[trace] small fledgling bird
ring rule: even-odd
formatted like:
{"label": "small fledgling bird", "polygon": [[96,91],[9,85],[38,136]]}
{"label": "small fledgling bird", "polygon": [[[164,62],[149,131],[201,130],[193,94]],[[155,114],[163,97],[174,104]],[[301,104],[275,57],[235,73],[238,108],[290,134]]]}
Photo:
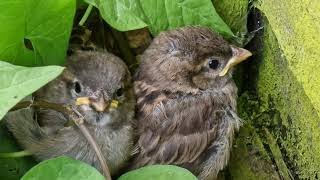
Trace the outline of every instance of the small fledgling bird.
{"label": "small fledgling bird", "polygon": [[[87,51],[76,51],[73,55],[68,58],[66,64],[66,69],[59,77],[42,88],[35,93],[35,100],[41,100],[56,103],[75,105],[79,101],[89,101],[77,107],[85,119],[86,125],[100,147],[109,167],[111,174],[115,174],[119,169],[123,167],[132,153],[133,142],[132,135],[132,128],[131,124],[134,113],[135,100],[132,85],[130,85],[130,74],[125,64],[117,57],[107,52]],[[66,155],[85,162],[101,170],[100,163],[98,160],[95,152],[78,128],[75,126],[66,127],[67,119],[61,114],[53,110],[35,109],[34,115],[25,109],[11,113],[6,117],[8,127],[20,144],[28,151],[32,153],[39,160],[43,160],[62,155]],[[32,117],[36,116],[36,120]]]}
{"label": "small fledgling bird", "polygon": [[201,179],[216,179],[219,171],[225,167],[228,161],[234,133],[239,127],[241,123],[236,111],[237,88],[232,79],[232,67],[252,55],[249,51],[228,44],[222,37],[206,28],[202,27],[185,27],[161,33],[152,43],[142,56],[140,67],[136,75],[134,86],[137,97],[137,113],[136,132],[139,136],[137,144],[137,153],[133,163],[134,168],[152,164],[172,164],[184,167],[190,170]]}

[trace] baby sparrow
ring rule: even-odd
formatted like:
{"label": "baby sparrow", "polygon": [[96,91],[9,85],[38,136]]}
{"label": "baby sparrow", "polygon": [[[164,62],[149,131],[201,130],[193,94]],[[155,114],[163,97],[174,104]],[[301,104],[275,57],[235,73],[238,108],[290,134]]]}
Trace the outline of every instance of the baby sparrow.
{"label": "baby sparrow", "polygon": [[202,179],[216,179],[219,171],[225,167],[228,161],[234,133],[239,127],[241,123],[236,111],[237,88],[232,79],[232,67],[251,56],[250,51],[230,45],[219,35],[204,27],[184,27],[162,33],[154,39],[152,43],[142,56],[140,67],[135,78],[134,86],[137,97],[137,110],[136,133],[140,136],[136,145],[138,150],[133,163],[134,168],[152,164],[171,164],[185,167]]}
{"label": "baby sparrow", "polygon": [[[133,144],[131,123],[134,113],[134,107],[135,101],[133,93],[133,89],[130,85],[130,74],[125,64],[117,57],[108,52],[86,51],[77,51],[67,59],[66,68],[60,76],[39,90],[34,94],[35,100],[41,100],[56,103],[74,105],[78,104],[79,111],[83,114],[86,126],[97,142],[100,147],[109,167],[111,174],[115,174],[119,169],[123,167],[130,156]],[[66,155],[85,162],[101,170],[100,162],[98,160],[95,152],[88,142],[76,126],[72,126],[66,127],[67,120],[62,114],[52,110],[36,109],[33,114],[29,110],[24,109],[20,111],[9,113],[6,118],[8,127],[18,141],[25,149],[33,154],[39,160],[43,160],[63,155]],[[86,103],[79,105],[79,101],[86,101]]]}

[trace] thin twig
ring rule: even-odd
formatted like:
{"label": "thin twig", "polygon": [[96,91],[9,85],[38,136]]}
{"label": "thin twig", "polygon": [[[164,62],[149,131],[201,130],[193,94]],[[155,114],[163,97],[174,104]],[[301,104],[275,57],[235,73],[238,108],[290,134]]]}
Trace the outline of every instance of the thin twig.
{"label": "thin twig", "polygon": [[76,110],[76,108],[69,105],[65,105],[61,104],[48,102],[44,101],[23,101],[14,106],[10,111],[14,111],[19,109],[31,107],[35,107],[47,109],[51,109],[61,113],[66,117],[74,122],[80,130],[81,132],[92,147],[94,150],[97,156],[102,168],[103,174],[107,180],[111,180],[111,177],[109,169],[105,158],[102,153],[101,149],[98,145],[96,141],[91,134],[85,125],[84,120],[84,118],[81,114],[81,113]]}
{"label": "thin twig", "polygon": [[111,176],[109,172],[110,172],[108,167],[107,164],[106,160],[103,155],[100,148],[93,137],[90,133],[86,126],[84,124],[84,117],[74,108],[72,108],[73,112],[74,112],[77,114],[78,118],[74,118],[74,121],[75,123],[88,141],[95,151],[98,158],[100,162],[103,173],[107,180],[111,180]]}
{"label": "thin twig", "polygon": [[83,26],[85,22],[89,16],[92,10],[93,6],[94,5],[89,4],[82,18],[79,23],[79,26]]}
{"label": "thin twig", "polygon": [[10,111],[20,110],[19,109],[31,107],[35,107],[47,109],[51,109],[61,113],[67,117],[69,117],[74,112],[67,106],[62,104],[54,103],[43,101],[22,101],[24,102],[20,102],[17,104],[12,108],[11,107]]}

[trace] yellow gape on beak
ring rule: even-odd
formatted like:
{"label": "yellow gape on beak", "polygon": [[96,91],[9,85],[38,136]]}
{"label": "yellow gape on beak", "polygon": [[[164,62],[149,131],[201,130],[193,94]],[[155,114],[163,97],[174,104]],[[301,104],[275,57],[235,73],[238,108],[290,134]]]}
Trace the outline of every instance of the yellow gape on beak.
{"label": "yellow gape on beak", "polygon": [[[77,106],[82,105],[92,105],[95,109],[96,111],[103,112],[109,105],[107,101],[106,103],[103,99],[99,99],[99,101],[90,101],[89,97],[81,97],[76,99],[76,104]],[[116,109],[118,106],[119,102],[116,100],[112,100],[110,104],[110,108]]]}
{"label": "yellow gape on beak", "polygon": [[119,103],[117,100],[112,100],[111,105],[110,103],[111,108],[117,109],[116,108],[118,107]]}
{"label": "yellow gape on beak", "polygon": [[89,105],[90,103],[90,101],[88,97],[81,97],[76,99],[76,104],[77,106],[82,105]]}
{"label": "yellow gape on beak", "polygon": [[236,65],[247,59],[248,57],[252,56],[252,53],[249,51],[245,49],[231,46],[232,52],[232,57],[228,62],[224,68],[219,74],[219,76],[223,76],[226,75],[231,68]]}

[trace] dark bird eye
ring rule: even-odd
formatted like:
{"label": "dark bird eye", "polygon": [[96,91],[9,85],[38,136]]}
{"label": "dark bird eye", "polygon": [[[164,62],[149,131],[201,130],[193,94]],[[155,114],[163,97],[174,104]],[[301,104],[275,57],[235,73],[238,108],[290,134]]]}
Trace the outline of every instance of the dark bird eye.
{"label": "dark bird eye", "polygon": [[81,91],[81,86],[79,82],[75,82],[74,86],[75,90],[76,93],[80,93]]}
{"label": "dark bird eye", "polygon": [[116,92],[116,94],[118,97],[123,95],[123,88],[119,88]]}
{"label": "dark bird eye", "polygon": [[209,63],[209,67],[212,69],[217,69],[219,65],[219,61],[217,60],[210,60]]}

